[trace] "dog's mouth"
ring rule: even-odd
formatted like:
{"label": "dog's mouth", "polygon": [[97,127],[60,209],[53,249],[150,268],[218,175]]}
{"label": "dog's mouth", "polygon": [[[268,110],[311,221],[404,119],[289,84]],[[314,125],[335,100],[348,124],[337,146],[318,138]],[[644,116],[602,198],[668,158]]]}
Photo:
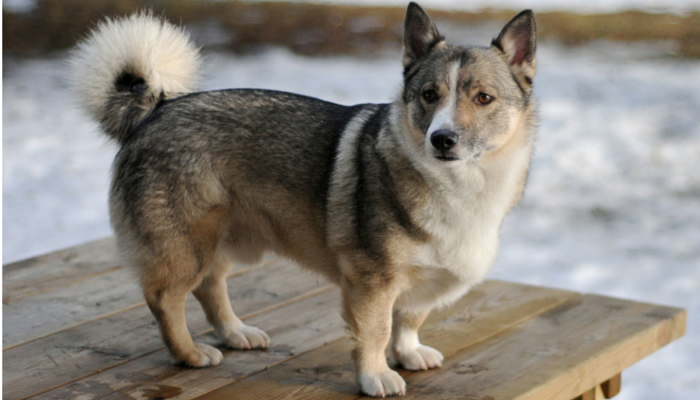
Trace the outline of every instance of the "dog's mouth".
{"label": "dog's mouth", "polygon": [[434,157],[439,160],[443,162],[449,162],[456,161],[460,160],[460,157],[459,157],[457,152],[453,151],[440,151],[438,150],[433,153]]}
{"label": "dog's mouth", "polygon": [[443,155],[439,155],[435,157],[435,158],[441,161],[447,162],[454,161],[458,161],[459,159],[459,157]]}

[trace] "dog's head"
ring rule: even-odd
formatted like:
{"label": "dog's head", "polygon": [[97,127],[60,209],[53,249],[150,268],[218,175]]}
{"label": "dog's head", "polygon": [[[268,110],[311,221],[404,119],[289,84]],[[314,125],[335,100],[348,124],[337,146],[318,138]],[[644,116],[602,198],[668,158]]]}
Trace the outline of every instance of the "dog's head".
{"label": "dog's head", "polygon": [[530,98],[535,71],[536,29],[534,14],[529,10],[521,12],[508,23],[489,47],[474,47],[452,46],[447,44],[426,12],[414,2],[408,6],[405,22],[403,63],[404,69],[404,86],[399,103],[404,131],[416,148],[432,161],[454,165],[479,160],[503,147],[520,128],[522,116],[530,114],[531,105]]}

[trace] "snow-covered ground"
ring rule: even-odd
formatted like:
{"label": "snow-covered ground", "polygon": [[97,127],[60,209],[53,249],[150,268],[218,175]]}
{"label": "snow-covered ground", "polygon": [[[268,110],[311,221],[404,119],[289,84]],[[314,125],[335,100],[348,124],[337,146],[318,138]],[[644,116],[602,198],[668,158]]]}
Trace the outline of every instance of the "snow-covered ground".
{"label": "snow-covered ground", "polygon": [[[537,150],[525,199],[503,225],[501,254],[489,277],[602,294],[683,307],[689,310],[687,336],[626,371],[620,399],[700,399],[700,132],[700,62],[655,58],[652,46],[629,46],[601,43],[577,49],[564,49],[551,44],[540,45],[536,94],[540,101],[541,121]],[[50,59],[4,60],[3,79],[3,264],[110,234],[106,206],[110,164],[116,150],[76,106],[63,80],[67,70],[61,55]],[[390,101],[400,85],[400,54],[390,52],[374,58],[303,58],[275,48],[257,55],[238,57],[226,54],[210,54],[203,88],[260,87],[292,91],[346,104]],[[478,43],[488,43],[488,35],[479,38]]]}
{"label": "snow-covered ground", "polygon": [[[586,0],[582,1],[540,0],[414,0],[426,9],[434,9],[473,11],[488,9],[508,9],[512,10],[525,9],[532,9],[538,12],[564,10],[585,13],[604,13],[628,10],[640,10],[652,12],[659,12],[682,13],[695,10],[700,10],[700,0]],[[325,4],[372,5],[383,5],[403,7],[407,6],[408,0],[303,0],[307,2]],[[290,1],[288,0],[247,0],[251,1]],[[25,0],[13,0],[17,1],[27,1]]]}
{"label": "snow-covered ground", "polygon": [[[659,12],[682,13],[700,10],[700,0],[588,0],[582,1],[540,0],[417,0],[419,4],[425,8],[434,9],[474,11],[486,9],[507,9],[514,10],[531,8],[537,12],[562,10],[586,13],[603,13],[630,10],[639,10],[651,12]],[[308,3],[329,4],[368,5],[381,5],[405,7],[409,0],[303,0]],[[3,8],[15,12],[23,12],[28,11],[37,6],[39,0],[3,0]],[[294,0],[246,0],[251,2],[260,1],[281,1],[288,2]],[[199,0],[203,1],[229,1],[227,0]]]}

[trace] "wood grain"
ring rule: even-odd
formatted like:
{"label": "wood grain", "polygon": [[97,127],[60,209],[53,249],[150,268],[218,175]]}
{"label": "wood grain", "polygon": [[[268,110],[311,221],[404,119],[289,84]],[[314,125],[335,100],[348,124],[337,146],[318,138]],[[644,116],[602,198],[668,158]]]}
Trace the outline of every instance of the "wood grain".
{"label": "wood grain", "polygon": [[[487,281],[471,292],[453,306],[430,317],[422,334],[423,342],[440,349],[447,358],[461,349],[486,339],[505,329],[518,324],[578,295],[570,292],[519,285],[496,281]],[[341,339],[244,380],[221,388],[199,398],[208,400],[234,398],[239,399],[284,399],[301,398],[310,400],[317,399],[355,399],[359,395],[350,360],[351,342],[346,339]],[[403,370],[402,375],[406,377],[412,374]]]}
{"label": "wood grain", "polygon": [[[283,306],[247,319],[245,323],[261,327],[271,336],[271,348],[266,351],[246,351],[224,350],[224,360],[221,365],[212,368],[192,369],[169,365],[169,356],[165,350],[160,350],[37,396],[36,399],[65,399],[82,398],[117,399],[122,398],[145,399],[165,386],[171,391],[177,389],[179,399],[193,397],[271,367],[285,360],[335,339],[345,334],[344,325],[340,316],[339,291],[331,286],[326,286],[308,294],[300,296],[299,300],[287,302]],[[217,341],[210,334],[198,336],[198,341],[215,345]]]}
{"label": "wood grain", "polygon": [[8,304],[15,300],[38,293],[45,292],[54,288],[77,282],[125,267],[117,261],[114,239],[110,237],[91,242],[71,248],[20,261],[3,266],[3,303]]}
{"label": "wood grain", "polygon": [[[197,398],[199,400],[215,400],[234,399],[238,400],[293,399],[316,400],[325,399],[342,400],[357,399],[360,395],[359,388],[355,380],[354,371],[350,354],[353,346],[352,341],[347,337],[343,337],[328,344],[295,358],[291,359],[265,371],[251,376],[247,378],[227,385]],[[406,376],[405,372],[401,374]]]}
{"label": "wood grain", "polygon": [[68,328],[138,305],[143,302],[143,297],[135,277],[129,268],[121,268],[108,273],[94,276],[88,281],[78,281],[27,297],[3,305],[3,351],[13,347]]}
{"label": "wood grain", "polygon": [[[446,357],[444,368],[423,372],[401,372],[408,382],[408,398],[453,399],[573,399],[583,394],[597,399],[604,395],[599,384],[641,358],[683,334],[686,313],[682,310],[596,296],[575,295],[528,318],[523,310],[483,307],[485,320],[469,311],[447,319],[447,326],[432,322],[426,329],[427,343],[441,349]],[[223,387],[199,398],[205,400],[235,398],[240,400],[273,398],[278,399],[354,399],[359,397],[348,352],[352,345],[347,339],[341,339],[241,381]],[[515,320],[512,326],[498,326],[500,313],[505,313],[502,320]],[[457,343],[460,339],[464,345],[460,351]],[[471,316],[464,321],[463,315]]]}
{"label": "wood grain", "polygon": [[408,398],[451,398],[455,393],[476,398],[487,396],[494,399],[553,399],[570,400],[598,385],[640,359],[683,334],[685,322],[685,310],[631,302],[599,296],[586,295],[572,299],[541,315],[500,333],[489,340],[468,348],[447,360],[441,371],[430,371],[412,376]]}
{"label": "wood grain", "polygon": [[[153,318],[147,307],[142,302],[140,306],[39,339],[3,352],[3,365],[12,365],[12,369],[5,371],[3,379],[3,393],[10,398],[23,398],[59,386],[124,363],[163,348],[163,344]],[[228,279],[230,297],[236,311],[242,316],[254,314],[304,294],[326,284],[309,273],[303,272],[287,262],[278,261],[266,267],[257,267],[250,270],[241,270]],[[201,333],[210,330],[200,305],[190,296],[187,305],[188,326],[192,332]]]}
{"label": "wood grain", "polygon": [[[131,399],[175,398],[180,399],[356,399],[361,397],[354,378],[350,356],[351,344],[340,316],[339,291],[321,279],[285,261],[270,261],[262,268],[237,267],[229,276],[229,294],[239,315],[244,315],[246,323],[265,329],[272,338],[272,347],[266,351],[226,351],[223,364],[215,368],[189,369],[171,365],[154,322],[130,271],[115,261],[113,240],[107,239],[5,266],[3,272],[3,394],[6,399]],[[543,399],[561,400],[610,398],[620,392],[620,371],[685,334],[686,312],[681,309],[489,280],[448,309],[433,313],[421,331],[421,341],[442,351],[446,357],[442,369],[420,372],[400,371],[408,383],[408,398],[489,400],[506,399],[526,400]],[[199,341],[218,346],[198,304],[191,298],[187,304],[188,325]]]}
{"label": "wood grain", "polygon": [[[80,277],[80,266],[90,264],[84,257],[99,254],[112,254],[108,257],[115,257],[113,246],[109,239],[80,247],[76,251],[66,250],[53,255],[39,258],[26,267],[33,271],[20,274],[20,269],[15,266],[13,274],[15,280],[6,284],[14,288],[14,293],[23,293],[16,296],[12,295],[7,302],[3,303],[3,351],[51,334],[137,307],[144,305],[143,297],[135,274],[131,268],[108,267],[116,263],[112,261],[96,261],[96,266],[91,267],[93,273]],[[49,268],[62,268],[55,263],[58,256],[67,254],[73,269],[70,272],[71,278],[63,276],[62,284],[49,285],[41,283],[53,274],[40,275]],[[42,289],[31,292],[27,289],[33,280]],[[250,267],[234,264],[231,274]],[[262,263],[270,263],[275,257],[268,255]],[[82,255],[82,250],[88,252],[86,256]],[[3,291],[7,287],[3,281]]]}

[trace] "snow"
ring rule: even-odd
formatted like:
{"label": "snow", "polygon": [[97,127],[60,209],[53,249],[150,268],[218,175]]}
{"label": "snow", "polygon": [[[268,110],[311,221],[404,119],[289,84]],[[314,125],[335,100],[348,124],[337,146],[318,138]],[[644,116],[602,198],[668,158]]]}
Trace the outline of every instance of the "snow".
{"label": "snow", "polygon": [[[547,0],[417,0],[418,4],[427,9],[435,9],[453,11],[477,11],[487,9],[494,9],[517,10],[532,9],[536,12],[565,10],[583,13],[606,13],[629,10],[638,10],[652,12],[683,13],[700,9],[700,1],[696,0],[597,0],[575,1]],[[306,0],[307,3],[361,5],[373,6],[380,5],[404,7],[408,4],[408,0]],[[253,1],[290,1],[288,0],[248,0]]]}
{"label": "snow", "polygon": [[[570,50],[546,43],[539,46],[536,94],[540,102],[541,121],[536,152],[524,201],[503,224],[501,254],[489,277],[688,308],[687,336],[627,370],[619,399],[688,399],[700,396],[700,184],[700,123],[700,61],[656,58],[656,48],[650,45],[630,46],[602,43]],[[46,59],[4,60],[3,111],[3,264],[109,235],[106,201],[110,164],[117,147],[107,141],[77,108],[63,81],[67,69],[62,55]],[[373,58],[304,58],[275,48],[255,55],[210,54],[204,88],[258,87],[292,91],[346,104],[390,101],[400,86],[400,54],[389,52]]]}
{"label": "snow", "polygon": [[[607,13],[628,10],[639,10],[653,12],[683,13],[695,10],[700,10],[700,1],[696,0],[597,0],[575,1],[548,0],[417,0],[418,4],[427,9],[436,9],[460,11],[476,11],[486,9],[506,9],[511,10],[532,9],[536,12],[553,11],[558,11],[562,10],[585,13]],[[407,0],[307,0],[305,2],[323,4],[368,5],[370,6],[381,5],[405,7],[408,2]],[[271,0],[275,1],[289,1],[287,0]],[[256,0],[260,1],[271,1],[269,0]]]}
{"label": "snow", "polygon": [[[605,13],[629,10],[640,10],[650,12],[685,13],[700,10],[700,0],[597,0],[575,1],[546,0],[418,0],[419,4],[427,9],[457,10],[464,11],[476,11],[486,9],[507,9],[511,10],[532,9],[537,12],[564,10],[585,13]],[[328,4],[364,5],[371,6],[381,5],[403,7],[409,2],[405,0],[306,0],[307,3]],[[38,0],[3,0],[3,9],[17,13],[28,12],[38,6]],[[260,1],[278,1],[287,2],[291,0],[247,0],[251,2]],[[212,1],[229,1],[227,0],[208,0]]]}

